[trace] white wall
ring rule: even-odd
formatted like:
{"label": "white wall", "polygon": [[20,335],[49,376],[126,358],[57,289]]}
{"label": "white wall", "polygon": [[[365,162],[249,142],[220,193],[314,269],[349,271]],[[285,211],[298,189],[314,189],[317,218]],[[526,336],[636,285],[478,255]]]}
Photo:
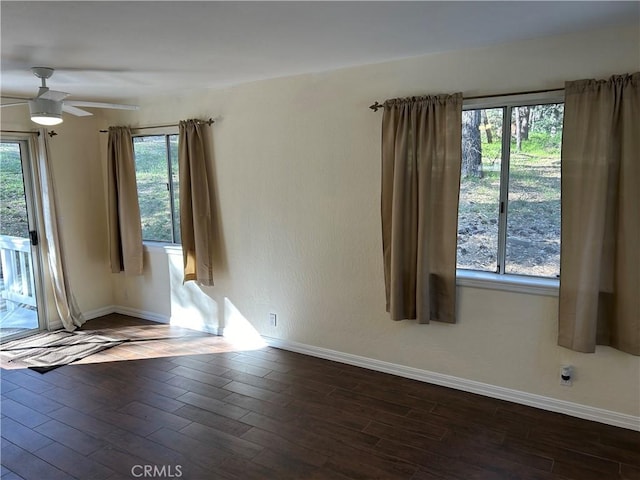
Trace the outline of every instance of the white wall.
{"label": "white wall", "polygon": [[[214,287],[189,292],[191,300],[202,294],[211,298],[208,307],[192,308],[193,315],[215,330],[230,304],[261,334],[581,404],[633,416],[640,416],[640,358],[601,346],[595,354],[580,354],[556,346],[557,298],[466,288],[459,288],[459,322],[455,325],[392,322],[385,311],[380,218],[380,116],[366,108],[375,101],[401,96],[461,91],[468,96],[562,87],[565,81],[640,70],[640,36],[637,27],[597,31],[474,50],[440,54],[331,72],[263,81],[220,90],[202,91],[143,100],[141,111],[113,116],[110,121],[142,126],[175,122],[187,118],[220,117],[212,129],[215,157],[218,239]],[[169,258],[164,253],[150,252],[147,273],[142,279],[114,275],[115,302],[135,311],[184,320],[190,303],[184,302],[180,283],[170,279]],[[559,365],[571,363],[577,370],[572,388],[559,386]],[[278,313],[278,327],[270,327],[267,312]]]}

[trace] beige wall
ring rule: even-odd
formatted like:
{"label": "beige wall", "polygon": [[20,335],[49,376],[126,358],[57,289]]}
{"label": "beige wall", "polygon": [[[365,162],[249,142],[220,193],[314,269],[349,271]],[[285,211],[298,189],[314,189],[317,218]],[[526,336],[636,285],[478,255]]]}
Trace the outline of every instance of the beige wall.
{"label": "beige wall", "polygon": [[[640,36],[636,27],[537,40],[477,50],[428,56],[331,72],[263,81],[227,89],[187,92],[141,101],[141,111],[109,116],[109,124],[151,125],[176,122],[180,119],[218,117],[212,131],[214,145],[219,236],[215,286],[202,291],[193,286],[182,286],[175,273],[175,259],[161,251],[148,252],[145,277],[133,278],[112,274],[113,303],[129,309],[183,322],[195,317],[197,323],[215,331],[222,319],[242,316],[261,334],[481,382],[640,417],[640,358],[600,346],[594,355],[579,354],[556,346],[557,298],[468,288],[459,288],[459,324],[451,325],[390,321],[385,311],[380,226],[380,116],[366,108],[376,100],[408,95],[462,91],[467,96],[561,87],[564,81],[588,77],[600,78],[640,69]],[[87,215],[92,207],[79,204],[96,194],[86,185],[72,189],[81,171],[91,176],[93,186],[104,179],[80,150],[95,141],[96,133],[82,124],[87,137],[69,132],[83,147],[67,144],[68,157],[56,168],[70,189],[63,200],[66,234],[83,254],[92,257],[103,243],[104,226],[96,226],[99,217]],[[85,309],[100,304],[89,286],[96,278],[100,279],[104,260],[97,259],[86,265],[74,264],[73,279]],[[569,388],[558,385],[559,365],[567,363],[576,366],[575,384]],[[268,312],[278,313],[278,327],[269,326]],[[106,143],[100,141],[103,169]]]}
{"label": "beige wall", "polygon": [[[185,93],[143,101],[139,113],[120,118],[132,125],[150,125],[188,118],[219,117],[213,129],[221,243],[216,270],[217,285],[202,292],[212,300],[209,311],[192,307],[191,312],[214,328],[229,313],[224,311],[226,298],[261,334],[591,406],[640,417],[640,359],[602,346],[592,355],[579,354],[556,346],[557,298],[459,287],[459,324],[453,325],[391,322],[385,312],[379,208],[380,176],[380,113],[372,113],[367,107],[376,100],[418,94],[462,91],[468,96],[562,87],[564,81],[588,77],[600,78],[640,69],[639,30],[626,28],[537,40],[484,49],[441,54],[326,73],[263,81],[222,90]],[[167,255],[151,253],[150,266],[163,274],[116,282],[116,302],[135,309],[184,320],[187,309],[166,303],[168,286],[175,298],[183,287],[175,279],[167,286]],[[572,363],[577,370],[572,388],[559,386],[559,365]],[[278,313],[278,327],[269,326],[268,312]]]}

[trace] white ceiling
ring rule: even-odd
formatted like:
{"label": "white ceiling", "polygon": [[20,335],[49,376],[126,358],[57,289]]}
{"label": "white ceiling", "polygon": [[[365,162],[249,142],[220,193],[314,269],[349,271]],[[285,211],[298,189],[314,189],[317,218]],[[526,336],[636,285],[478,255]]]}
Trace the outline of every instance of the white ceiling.
{"label": "white ceiling", "polygon": [[40,82],[29,71],[30,66],[50,66],[58,69],[48,84],[53,89],[71,92],[70,99],[113,100],[198,88],[219,87],[268,78],[323,71],[426,54],[488,45],[627,23],[640,24],[640,2],[587,1],[551,2],[384,2],[160,2],[154,1],[132,2],[12,2],[2,0],[0,4],[1,59],[0,86],[4,95],[33,96]]}

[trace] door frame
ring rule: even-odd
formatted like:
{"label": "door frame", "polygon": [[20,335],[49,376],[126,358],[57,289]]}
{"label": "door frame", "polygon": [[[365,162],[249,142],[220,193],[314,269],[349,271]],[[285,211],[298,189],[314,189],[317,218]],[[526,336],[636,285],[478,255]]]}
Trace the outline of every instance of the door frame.
{"label": "door frame", "polygon": [[0,137],[0,143],[15,143],[19,145],[21,161],[25,200],[27,212],[28,227],[30,232],[35,230],[37,237],[37,246],[30,242],[31,262],[35,292],[38,325],[33,329],[7,336],[2,338],[2,342],[30,335],[48,329],[47,300],[45,293],[42,244],[42,207],[39,184],[36,174],[39,170],[35,164],[37,160],[34,148],[35,141],[33,136],[38,133],[32,134],[13,133],[9,134],[2,133]]}

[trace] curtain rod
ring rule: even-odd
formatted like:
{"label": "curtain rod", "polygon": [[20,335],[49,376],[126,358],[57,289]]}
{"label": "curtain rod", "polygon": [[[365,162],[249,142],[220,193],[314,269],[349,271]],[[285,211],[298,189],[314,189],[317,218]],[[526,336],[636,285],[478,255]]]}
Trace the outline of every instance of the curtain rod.
{"label": "curtain rod", "polygon": [[[1,133],[14,133],[31,134],[35,133],[37,136],[41,136],[39,131],[31,131],[11,130],[0,130]],[[59,135],[53,130],[47,132],[47,134],[51,137]]]}
{"label": "curtain rod", "polygon": [[[489,98],[502,97],[531,94],[544,93],[551,92],[564,91],[564,88],[558,88],[554,89],[538,90],[529,91],[517,92],[505,94],[500,94],[484,95],[468,97],[463,97],[463,100],[468,100]],[[384,105],[376,101],[373,105],[368,107],[375,112],[384,107]]]}
{"label": "curtain rod", "polygon": [[[161,128],[174,127],[179,126],[179,124],[167,124],[163,125],[150,126],[138,127],[132,127],[131,130],[141,130]],[[198,123],[202,124],[206,124],[207,126],[211,126],[211,125],[216,122],[211,118],[210,118],[206,121],[198,121]],[[108,130],[101,130],[98,132],[103,133],[108,133]]]}

